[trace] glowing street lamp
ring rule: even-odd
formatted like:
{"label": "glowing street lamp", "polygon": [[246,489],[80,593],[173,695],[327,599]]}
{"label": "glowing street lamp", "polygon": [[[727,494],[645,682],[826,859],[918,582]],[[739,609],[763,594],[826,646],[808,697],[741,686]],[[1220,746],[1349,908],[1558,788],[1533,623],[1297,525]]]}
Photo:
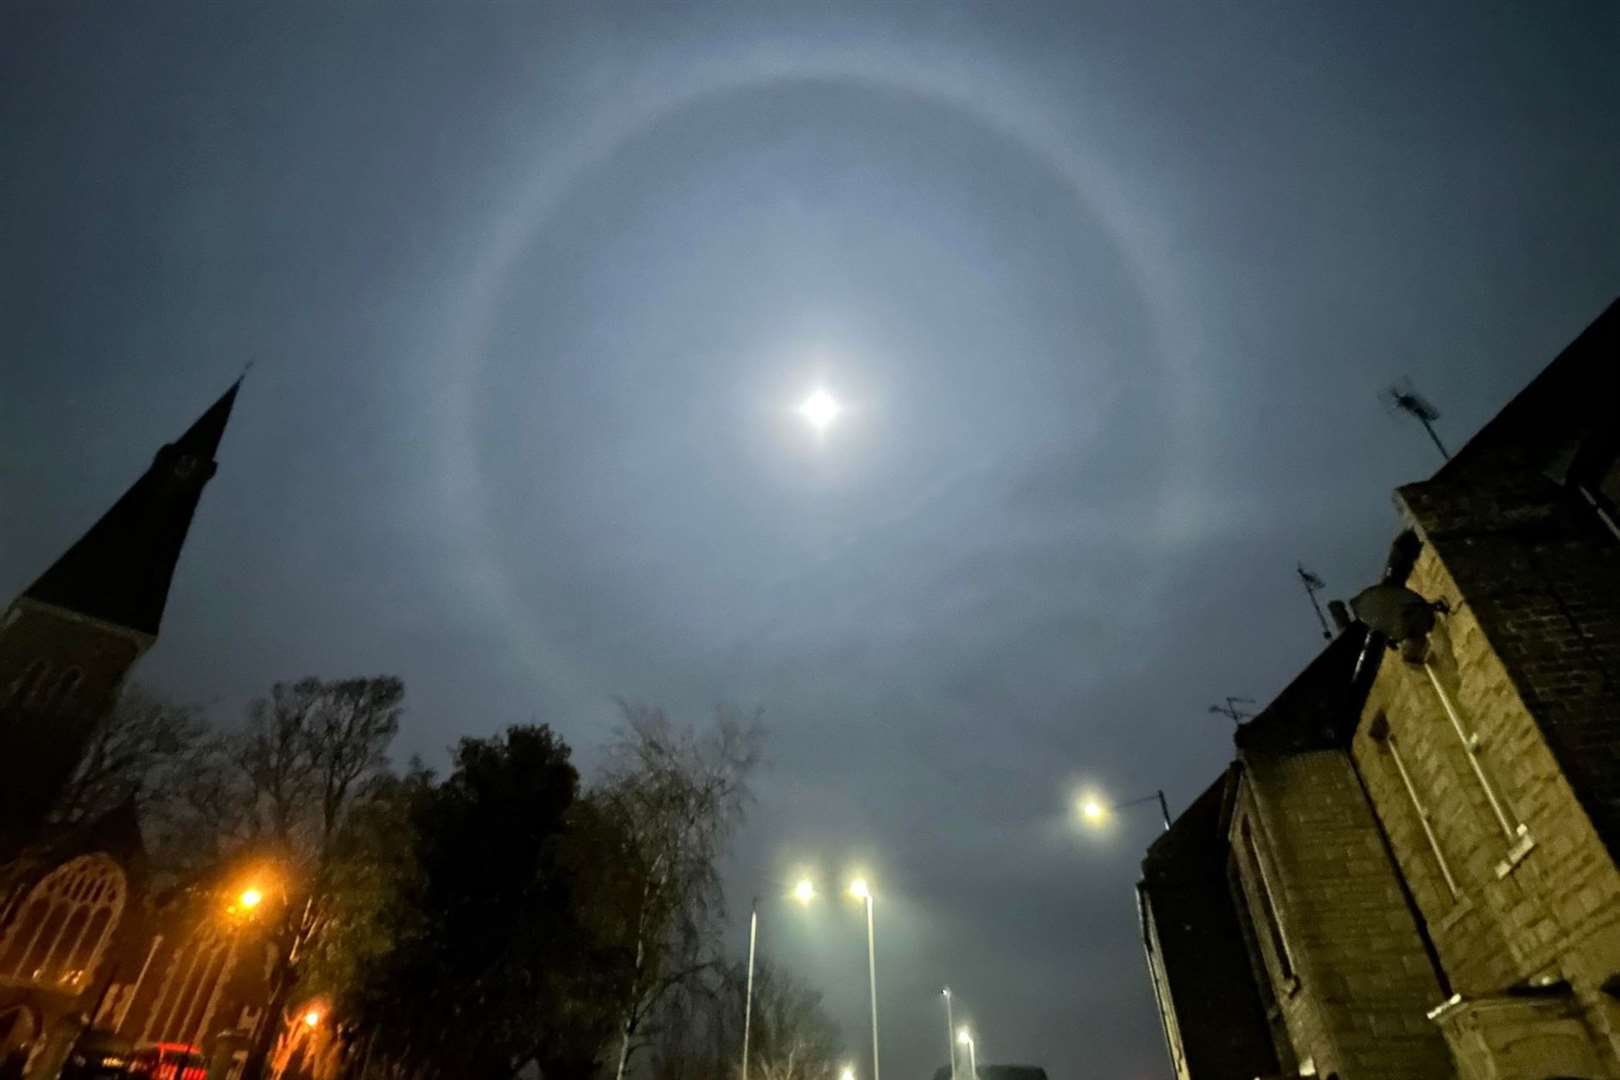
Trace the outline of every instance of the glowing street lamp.
{"label": "glowing street lamp", "polygon": [[967,1047],[969,1058],[970,1070],[969,1074],[972,1080],[977,1080],[976,1047],[974,1037],[968,1027],[964,1026],[957,1031],[957,1042]]}
{"label": "glowing street lamp", "polygon": [[823,434],[836,420],[842,411],[841,405],[825,388],[817,387],[799,406],[798,411],[800,415],[818,435]]}
{"label": "glowing street lamp", "polygon": [[257,888],[249,887],[241,892],[237,899],[237,906],[240,910],[247,911],[256,908],[263,900],[263,893]]}
{"label": "glowing street lamp", "polygon": [[851,896],[862,901],[865,907],[868,933],[869,989],[871,1008],[873,1051],[873,1080],[880,1080],[877,987],[875,969],[875,926],[873,893],[864,877],[856,877],[849,885],[848,890]]}
{"label": "glowing street lamp", "polygon": [[322,1015],[319,1010],[312,1008],[303,1014],[302,1019],[303,1023],[309,1028],[315,1028],[321,1023]]}
{"label": "glowing street lamp", "polygon": [[856,1074],[854,1068],[846,1065],[840,1072],[839,1080],[856,1080]]}
{"label": "glowing street lamp", "polygon": [[1095,795],[1082,796],[1078,808],[1082,820],[1089,824],[1096,825],[1102,824],[1108,816],[1107,806]]}
{"label": "glowing street lamp", "polygon": [[1158,790],[1148,795],[1111,805],[1095,793],[1083,793],[1076,805],[1078,816],[1085,825],[1092,828],[1100,828],[1112,817],[1115,811],[1157,800],[1165,832],[1171,828],[1172,820],[1163,790]]}
{"label": "glowing street lamp", "polygon": [[[741,1080],[747,1080],[749,1065],[749,1046],[751,1025],[752,989],[756,963],[756,950],[759,897],[755,896],[751,910],[749,938],[748,965],[745,998],[745,1013],[742,1054]],[[796,881],[788,895],[802,906],[807,906],[817,898],[817,892],[814,882],[806,875]]]}

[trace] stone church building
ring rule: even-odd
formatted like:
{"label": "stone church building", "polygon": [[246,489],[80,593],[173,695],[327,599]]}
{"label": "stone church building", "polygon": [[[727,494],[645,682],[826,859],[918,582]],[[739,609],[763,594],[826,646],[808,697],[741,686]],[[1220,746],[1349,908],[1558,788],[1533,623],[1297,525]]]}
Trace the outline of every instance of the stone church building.
{"label": "stone church building", "polygon": [[1620,434],[1620,303],[1614,304],[1431,478],[1396,491],[1400,525],[1381,580],[1336,611],[1339,633],[1275,700],[1237,730],[1234,762],[1146,853],[1138,896],[1148,967],[1175,1072],[1182,1079],[1331,1076],[1342,1080],[1620,1078]]}
{"label": "stone church building", "polygon": [[0,1077],[56,1077],[70,1058],[97,1050],[114,1057],[161,1043],[192,1047],[222,1077],[243,1060],[247,1039],[261,1019],[267,993],[264,949],[254,911],[237,900],[239,882],[171,879],[149,869],[136,808],[131,802],[71,829],[50,824],[51,812],[98,723],[108,715],[132,667],[157,640],[166,601],[195,509],[217,466],[215,460],[240,384],[236,384],[204,412],[177,440],[162,447],[149,467],[91,529],[6,608],[0,621],[0,864],[8,869],[0,881]]}

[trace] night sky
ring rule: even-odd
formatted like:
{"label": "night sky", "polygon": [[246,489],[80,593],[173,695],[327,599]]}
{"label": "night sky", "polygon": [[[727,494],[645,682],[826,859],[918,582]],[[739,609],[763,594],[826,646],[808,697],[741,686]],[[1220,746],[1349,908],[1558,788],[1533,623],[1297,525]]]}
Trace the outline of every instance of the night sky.
{"label": "night sky", "polygon": [[[1129,811],[1103,836],[1076,829],[1070,801],[1083,784],[1122,800],[1163,787],[1179,810],[1230,756],[1230,723],[1206,710],[1226,695],[1272,696],[1321,644],[1293,566],[1302,559],[1344,597],[1375,579],[1396,526],[1388,492],[1439,464],[1421,429],[1382,411],[1377,390],[1404,374],[1442,407],[1441,436],[1460,444],[1620,291],[1620,9],[1612,4],[1198,3],[593,5],[6,3],[0,25],[0,592],[19,592],[252,360],[253,364],[183,557],[160,640],[137,677],[230,721],[273,679],[398,672],[411,698],[397,759],[520,722],[550,722],[591,762],[623,695],[701,720],[717,702],[765,708],[771,761],[729,872],[732,913],[804,864],[833,886],[858,865],[876,884],[884,1064],[890,1080],[921,1080],[946,1058],[942,982],[981,1032],[981,1060],[1043,1063],[1055,1080],[1169,1075],[1135,935],[1135,864],[1158,827],[1150,807]],[[857,908],[834,903],[807,915],[767,903],[761,947],[821,986],[866,1076],[864,936]],[[848,410],[819,440],[792,410],[819,383]]]}

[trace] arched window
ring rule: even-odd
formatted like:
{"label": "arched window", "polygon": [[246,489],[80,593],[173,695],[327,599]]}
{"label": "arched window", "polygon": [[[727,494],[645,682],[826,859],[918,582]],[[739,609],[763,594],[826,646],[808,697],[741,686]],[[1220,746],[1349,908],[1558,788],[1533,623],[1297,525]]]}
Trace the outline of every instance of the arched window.
{"label": "arched window", "polygon": [[124,875],[115,862],[106,855],[98,854],[71,859],[38,882],[22,905],[20,917],[10,926],[0,947],[0,976],[76,991],[86,986],[121,915],[126,891]]}
{"label": "arched window", "polygon": [[223,983],[227,979],[234,957],[234,936],[223,932],[213,921],[204,923],[182,947],[176,949],[141,1035],[142,1041],[199,1043],[203,1040]]}

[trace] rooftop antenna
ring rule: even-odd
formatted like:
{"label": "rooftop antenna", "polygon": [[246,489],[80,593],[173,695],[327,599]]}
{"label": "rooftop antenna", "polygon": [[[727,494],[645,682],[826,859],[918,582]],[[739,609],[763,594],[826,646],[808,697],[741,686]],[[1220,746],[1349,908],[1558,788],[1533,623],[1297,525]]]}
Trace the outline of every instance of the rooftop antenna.
{"label": "rooftop antenna", "polygon": [[1438,408],[1416,391],[1409,378],[1404,377],[1380,392],[1380,398],[1392,412],[1401,412],[1418,419],[1445,460],[1450,460],[1450,455],[1435,431],[1432,423],[1441,416]]}
{"label": "rooftop antenna", "polygon": [[1322,629],[1322,635],[1324,639],[1331,640],[1333,636],[1325,616],[1316,595],[1318,591],[1325,589],[1325,582],[1316,574],[1308,570],[1301,564],[1296,564],[1296,571],[1303,584]]}
{"label": "rooftop antenna", "polygon": [[1249,704],[1255,704],[1255,700],[1244,697],[1226,696],[1224,705],[1210,705],[1208,712],[1227,716],[1237,725],[1244,719],[1254,717],[1254,713],[1238,708],[1238,703]]}

